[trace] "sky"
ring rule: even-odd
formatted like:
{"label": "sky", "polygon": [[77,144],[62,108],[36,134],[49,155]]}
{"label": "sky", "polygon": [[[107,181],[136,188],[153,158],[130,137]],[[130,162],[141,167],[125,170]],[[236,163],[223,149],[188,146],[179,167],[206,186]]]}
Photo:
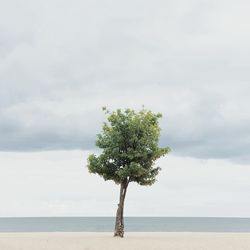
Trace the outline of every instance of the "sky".
{"label": "sky", "polygon": [[248,110],[250,103],[250,19],[249,14],[250,2],[243,0],[234,1],[214,0],[158,0],[154,1],[142,0],[115,1],[111,0],[34,1],[0,0],[0,194],[1,198],[0,217],[14,216],[114,216],[118,198],[118,186],[111,182],[105,182],[97,176],[89,174],[86,167],[87,156],[96,151],[95,139],[105,118],[101,108],[106,105],[109,109],[126,108],[140,109],[144,105],[147,109],[163,113],[160,145],[171,147],[172,153],[156,162],[162,169],[157,182],[151,187],[143,187],[133,184],[129,188],[126,204],[125,214],[129,216],[223,216],[250,217],[250,202],[249,198],[250,182],[250,114]]}

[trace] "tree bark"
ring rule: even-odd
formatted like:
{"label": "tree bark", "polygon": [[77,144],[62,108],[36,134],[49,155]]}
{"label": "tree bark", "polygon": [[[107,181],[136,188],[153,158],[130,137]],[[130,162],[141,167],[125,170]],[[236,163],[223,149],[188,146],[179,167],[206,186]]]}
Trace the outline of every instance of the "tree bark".
{"label": "tree bark", "polygon": [[129,182],[127,180],[123,182],[122,181],[120,188],[120,195],[119,202],[116,214],[116,220],[115,224],[114,237],[123,237],[124,235],[124,219],[123,215],[124,205],[125,198],[128,185]]}

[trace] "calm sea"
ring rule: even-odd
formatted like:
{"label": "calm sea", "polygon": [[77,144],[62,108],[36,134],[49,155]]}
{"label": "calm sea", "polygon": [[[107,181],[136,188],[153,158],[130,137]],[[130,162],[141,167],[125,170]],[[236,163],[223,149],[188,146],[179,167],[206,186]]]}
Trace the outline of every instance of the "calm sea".
{"label": "calm sea", "polygon": [[[195,232],[250,232],[250,218],[210,218],[194,217],[196,218],[188,217],[127,217],[125,220],[125,228],[127,232]],[[108,232],[113,230],[115,218],[113,217],[50,217],[32,218],[0,218],[0,232]]]}

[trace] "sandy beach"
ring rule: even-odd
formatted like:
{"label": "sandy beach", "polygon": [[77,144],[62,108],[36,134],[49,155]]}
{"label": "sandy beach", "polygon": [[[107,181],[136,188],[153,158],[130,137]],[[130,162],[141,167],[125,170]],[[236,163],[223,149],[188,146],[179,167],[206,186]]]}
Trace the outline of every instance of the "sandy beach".
{"label": "sandy beach", "polygon": [[125,238],[113,238],[111,233],[0,233],[0,249],[5,250],[74,250],[132,250],[195,250],[246,250],[250,249],[250,233],[127,233]]}

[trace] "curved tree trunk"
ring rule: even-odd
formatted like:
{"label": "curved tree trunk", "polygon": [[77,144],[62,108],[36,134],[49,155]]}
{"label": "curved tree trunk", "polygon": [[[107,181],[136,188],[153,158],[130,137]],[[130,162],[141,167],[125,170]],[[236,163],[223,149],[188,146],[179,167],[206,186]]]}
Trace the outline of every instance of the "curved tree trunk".
{"label": "curved tree trunk", "polygon": [[114,236],[123,237],[124,235],[124,220],[123,216],[124,204],[126,193],[128,185],[129,182],[127,181],[122,183],[121,182],[120,191],[120,195],[119,202],[116,214],[116,220],[115,225]]}

